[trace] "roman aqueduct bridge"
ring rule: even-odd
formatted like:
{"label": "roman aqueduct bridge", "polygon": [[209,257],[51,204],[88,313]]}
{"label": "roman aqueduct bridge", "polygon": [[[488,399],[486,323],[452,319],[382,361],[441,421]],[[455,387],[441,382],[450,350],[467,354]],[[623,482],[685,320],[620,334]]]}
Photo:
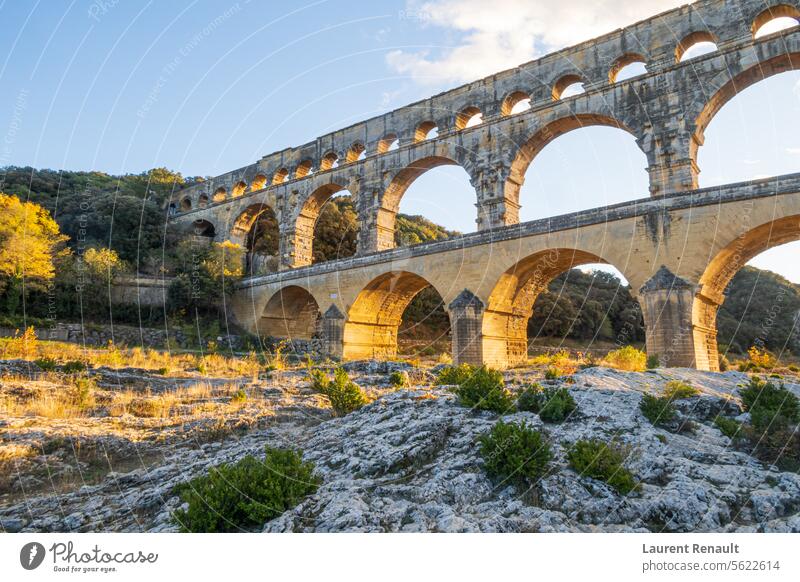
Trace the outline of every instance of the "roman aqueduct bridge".
{"label": "roman aqueduct bridge", "polygon": [[[247,329],[278,337],[306,338],[320,333],[330,355],[347,358],[390,357],[396,352],[398,326],[404,309],[418,291],[432,285],[444,299],[451,322],[454,360],[505,366],[522,361],[527,351],[526,327],[538,293],[563,271],[582,264],[608,263],[624,274],[641,305],[647,332],[647,349],[666,365],[717,369],[716,316],[727,283],[749,259],[773,246],[800,239],[800,173],[699,190],[697,153],[713,115],[741,90],[769,76],[800,67],[800,27],[756,37],[755,32],[774,17],[800,18],[798,1],[702,0],[531,62],[317,138],[313,142],[267,155],[253,164],[181,190],[173,199],[170,226],[183,232],[244,244],[258,216],[270,208],[280,224],[278,272],[246,278],[236,291],[232,307],[237,320]],[[589,125],[612,126],[631,133],[647,159],[651,191],[638,201],[519,224],[519,193],[527,169],[544,147],[561,134]],[[441,164],[464,167],[476,192],[477,232],[445,241],[394,249],[395,219],[403,193],[424,172]],[[358,215],[358,249],[355,257],[311,265],[314,226],[324,203],[343,189],[353,194]],[[716,51],[686,60],[683,54],[697,42],[715,42]],[[620,69],[637,61],[646,65],[647,73],[618,81]],[[582,82],[582,94],[564,91]]]}

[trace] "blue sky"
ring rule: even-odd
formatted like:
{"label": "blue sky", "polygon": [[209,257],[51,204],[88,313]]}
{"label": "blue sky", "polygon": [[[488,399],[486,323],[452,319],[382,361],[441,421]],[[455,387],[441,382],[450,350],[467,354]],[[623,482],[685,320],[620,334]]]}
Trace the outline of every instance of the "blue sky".
{"label": "blue sky", "polygon": [[[163,165],[189,175],[215,175],[253,162],[266,153],[302,143],[331,130],[602,33],[679,4],[670,0],[628,2],[565,0],[557,4],[527,0],[431,0],[427,2],[324,0],[309,2],[243,1],[9,1],[1,2],[0,71],[0,126],[5,135],[0,164],[126,173]],[[646,160],[630,136],[612,128],[586,128],[559,138],[544,150],[529,170],[522,194],[522,216],[525,220],[647,196]],[[711,123],[699,156],[702,186],[800,170],[800,72],[789,72],[753,86],[728,104]],[[462,169],[441,167],[421,177],[404,197],[400,211],[421,214],[446,226],[466,232],[474,230],[474,194]],[[799,244],[790,244],[764,254],[754,262],[800,283]]]}

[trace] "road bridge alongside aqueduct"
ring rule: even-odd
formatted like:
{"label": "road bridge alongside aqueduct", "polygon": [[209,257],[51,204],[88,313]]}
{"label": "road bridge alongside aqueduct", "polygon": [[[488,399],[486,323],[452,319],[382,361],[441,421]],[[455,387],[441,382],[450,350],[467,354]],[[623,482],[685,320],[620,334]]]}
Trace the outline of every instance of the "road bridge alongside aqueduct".
{"label": "road bridge alongside aqueduct", "polygon": [[[775,16],[800,19],[798,1],[703,0],[321,137],[310,143],[265,156],[258,162],[180,191],[173,202],[172,226],[245,245],[258,215],[271,208],[279,223],[279,272],[245,279],[233,300],[238,322],[252,330],[277,336],[306,337],[320,329],[331,354],[347,358],[393,356],[397,330],[404,308],[417,292],[431,284],[445,300],[452,323],[454,359],[508,367],[526,356],[525,328],[536,297],[558,273],[585,263],[608,263],[622,271],[643,308],[649,352],[658,354],[664,364],[717,368],[715,315],[727,283],[748,259],[773,246],[800,239],[800,178],[798,174],[698,191],[697,153],[706,127],[719,109],[741,90],[769,76],[800,67],[800,29],[796,27],[758,38],[754,33]],[[631,133],[647,158],[651,198],[551,219],[519,224],[519,193],[527,168],[543,148],[560,134],[589,125],[613,126]],[[446,164],[463,166],[475,187],[478,232],[442,242],[394,250],[394,221],[404,192],[426,170]],[[311,266],[314,225],[324,202],[345,188],[354,196],[359,224],[357,256]],[[686,61],[683,53],[698,41],[715,42],[716,51]],[[636,61],[647,65],[646,74],[618,81],[619,70]],[[564,89],[581,82],[583,93],[568,95]]]}

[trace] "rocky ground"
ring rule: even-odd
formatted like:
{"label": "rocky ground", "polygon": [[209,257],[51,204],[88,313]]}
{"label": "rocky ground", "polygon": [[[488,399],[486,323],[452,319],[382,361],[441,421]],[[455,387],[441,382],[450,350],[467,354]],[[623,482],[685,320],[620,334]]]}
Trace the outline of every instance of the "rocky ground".
{"label": "rocky ground", "polygon": [[[567,386],[579,405],[578,413],[562,424],[545,424],[533,413],[506,414],[504,421],[525,421],[547,432],[555,457],[549,474],[534,491],[495,486],[484,474],[475,439],[499,420],[497,414],[471,411],[459,406],[447,387],[431,387],[431,374],[412,370],[412,387],[395,390],[386,381],[389,371],[407,364],[348,363],[351,376],[375,399],[371,404],[342,418],[333,418],[323,399],[309,388],[302,370],[273,372],[269,377],[241,380],[248,393],[247,402],[233,406],[229,390],[211,391],[203,400],[213,403],[165,418],[139,418],[128,413],[57,420],[28,416],[0,418],[0,457],[6,477],[0,504],[0,524],[6,531],[174,531],[169,514],[181,504],[172,491],[175,485],[221,462],[234,461],[248,454],[261,456],[265,445],[299,447],[315,464],[323,482],[316,494],[264,526],[264,531],[521,531],[525,532],[578,531],[800,531],[800,476],[763,463],[735,449],[712,422],[717,413],[738,415],[737,388],[749,379],[740,372],[712,373],[676,369],[631,373],[593,367],[574,374]],[[640,491],[623,497],[601,482],[576,474],[565,462],[565,448],[579,438],[614,438],[631,448],[627,466],[642,484]],[[653,427],[638,410],[642,392],[658,392],[671,379],[681,379],[701,390],[700,396],[678,402],[683,420],[693,420],[678,432]],[[193,379],[157,379],[135,371],[100,371],[102,391],[118,390],[122,373],[150,394]],[[542,378],[541,370],[525,369],[505,373],[510,388]],[[85,463],[75,445],[101,452]],[[787,387],[800,395],[800,385],[787,381]],[[2,390],[21,389],[4,379]],[[5,373],[20,364],[5,362]],[[13,454],[27,447],[29,454]]]}

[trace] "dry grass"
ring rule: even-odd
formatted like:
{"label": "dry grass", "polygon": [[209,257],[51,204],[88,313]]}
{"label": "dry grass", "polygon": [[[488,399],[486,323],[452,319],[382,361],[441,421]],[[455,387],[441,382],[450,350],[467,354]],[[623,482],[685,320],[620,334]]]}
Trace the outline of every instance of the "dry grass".
{"label": "dry grass", "polygon": [[[229,357],[218,354],[197,355],[189,353],[176,353],[136,347],[132,348],[120,348],[111,343],[105,348],[88,349],[72,343],[37,340],[32,331],[28,331],[15,338],[0,338],[0,358],[5,359],[17,358],[31,361],[39,359],[49,359],[61,364],[72,361],[79,361],[95,367],[104,366],[116,369],[126,367],[138,368],[155,371],[166,376],[174,376],[197,371],[204,375],[227,376],[245,376],[256,377],[262,369],[263,365],[256,353],[252,352],[244,357]],[[269,364],[279,369],[286,368],[285,359],[280,351],[269,358]]]}

